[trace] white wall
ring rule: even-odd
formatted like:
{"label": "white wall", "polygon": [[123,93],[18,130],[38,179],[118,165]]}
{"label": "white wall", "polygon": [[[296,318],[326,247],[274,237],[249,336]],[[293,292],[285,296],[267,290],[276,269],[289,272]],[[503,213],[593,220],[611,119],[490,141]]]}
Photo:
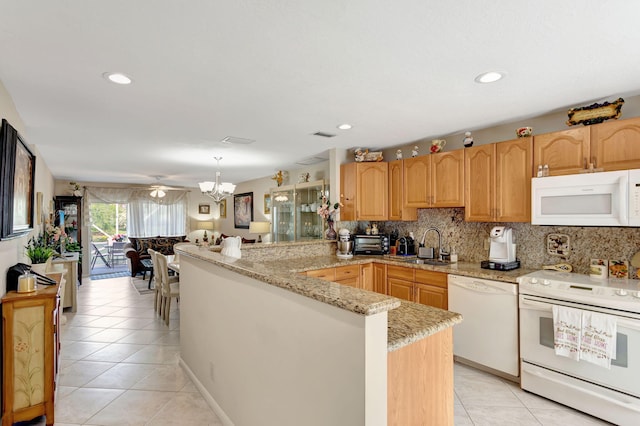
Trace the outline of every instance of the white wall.
{"label": "white wall", "polygon": [[210,263],[181,254],[180,317],[181,356],[188,369],[194,374],[202,389],[235,425],[386,425],[386,400],[387,312],[370,316],[359,315],[232,272]]}
{"label": "white wall", "polygon": [[[34,231],[25,237],[2,241],[0,241],[0,290],[4,296],[6,292],[6,273],[9,267],[19,262],[26,263],[30,263],[30,260],[26,257],[24,248],[28,240],[31,236],[39,233],[43,225],[37,225],[36,219],[34,219]],[[50,171],[41,157],[37,147],[33,145],[29,145],[36,158],[35,192],[43,192],[43,207],[48,213],[49,201],[53,199],[54,182]],[[25,142],[29,144],[29,139],[22,121],[10,95],[0,80],[0,118],[5,118],[13,127],[17,129]],[[34,195],[34,209],[35,207],[35,193]]]}

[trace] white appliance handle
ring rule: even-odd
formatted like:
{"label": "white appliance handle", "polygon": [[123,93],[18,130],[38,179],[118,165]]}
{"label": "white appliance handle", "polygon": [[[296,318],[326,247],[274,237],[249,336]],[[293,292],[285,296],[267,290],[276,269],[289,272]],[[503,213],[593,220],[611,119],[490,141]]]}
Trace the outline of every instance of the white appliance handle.
{"label": "white appliance handle", "polygon": [[620,219],[621,225],[625,225],[625,226],[629,224],[628,217],[629,209],[627,199],[631,194],[628,194],[629,190],[629,178],[627,174],[619,178],[619,194],[620,198],[619,203]]}
{"label": "white appliance handle", "polygon": [[450,287],[451,286],[456,286],[461,288],[479,293],[488,294],[511,294],[515,295],[517,292],[517,287],[513,284],[510,289],[506,288],[505,289],[505,285],[495,285],[490,283],[486,281],[474,280],[467,282],[453,280],[448,283]]}
{"label": "white appliance handle", "polygon": [[[539,302],[524,298],[521,298],[519,303],[520,309],[525,309],[546,312],[551,312],[554,304],[545,302]],[[615,316],[617,325],[633,331],[640,331],[640,321],[636,320],[627,319],[624,317],[619,316],[612,313],[595,310],[590,310],[590,311],[607,315]],[[559,303],[555,303],[555,305],[562,306],[568,306],[570,305]],[[578,306],[572,305],[573,308],[584,310]]]}
{"label": "white appliance handle", "polygon": [[560,380],[550,375],[546,375],[540,371],[535,371],[531,369],[524,363],[521,368],[528,373],[560,385],[564,387],[568,387],[577,390],[581,393],[588,394],[599,399],[603,399],[615,405],[622,406],[626,409],[630,409],[636,412],[640,412],[634,406],[634,401],[624,401],[617,399],[615,399],[601,393],[597,393],[589,389],[575,385],[566,381]]}

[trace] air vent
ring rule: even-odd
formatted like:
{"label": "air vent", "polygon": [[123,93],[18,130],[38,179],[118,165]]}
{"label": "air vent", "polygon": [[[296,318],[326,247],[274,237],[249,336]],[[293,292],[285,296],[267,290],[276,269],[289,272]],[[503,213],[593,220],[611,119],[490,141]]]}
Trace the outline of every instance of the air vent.
{"label": "air vent", "polygon": [[327,161],[327,159],[320,157],[309,157],[296,162],[296,164],[305,166],[310,165],[317,164],[322,162]]}
{"label": "air vent", "polygon": [[337,136],[334,134],[332,134],[324,132],[319,131],[313,134],[314,135],[329,138]]}
{"label": "air vent", "polygon": [[249,139],[236,137],[228,136],[220,141],[224,144],[235,144],[246,145],[254,143],[256,141]]}

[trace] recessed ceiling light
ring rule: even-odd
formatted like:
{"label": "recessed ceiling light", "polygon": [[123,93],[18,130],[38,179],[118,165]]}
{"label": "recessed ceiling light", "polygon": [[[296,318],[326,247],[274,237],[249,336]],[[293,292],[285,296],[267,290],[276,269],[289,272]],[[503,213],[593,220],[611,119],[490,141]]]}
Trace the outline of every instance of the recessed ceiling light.
{"label": "recessed ceiling light", "polygon": [[345,123],[337,126],[338,129],[343,130],[348,130],[352,128],[352,125]]}
{"label": "recessed ceiling light", "polygon": [[475,82],[480,83],[490,83],[495,82],[503,78],[504,74],[499,72],[493,71],[489,71],[491,72],[486,72],[479,75],[475,78]]}
{"label": "recessed ceiling light", "polygon": [[112,82],[117,84],[126,85],[131,83],[132,79],[126,75],[122,73],[112,72],[107,72],[103,74],[103,77]]}

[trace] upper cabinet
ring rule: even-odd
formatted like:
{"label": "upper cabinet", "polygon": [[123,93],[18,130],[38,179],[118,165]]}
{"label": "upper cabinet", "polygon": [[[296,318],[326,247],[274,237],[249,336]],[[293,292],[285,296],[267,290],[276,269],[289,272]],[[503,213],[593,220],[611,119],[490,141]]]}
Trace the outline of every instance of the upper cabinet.
{"label": "upper cabinet", "polygon": [[418,208],[443,207],[459,207],[464,206],[464,149],[451,151],[404,159],[404,206]]}
{"label": "upper cabinet", "polygon": [[389,171],[389,220],[398,221],[412,221],[417,220],[417,210],[418,209],[404,206],[403,197],[404,179],[403,160],[396,160],[388,163]]}
{"label": "upper cabinet", "polygon": [[562,175],[579,173],[593,164],[593,168],[600,168],[606,171],[610,171],[640,168],[640,135],[640,117],[631,119],[611,121],[595,125],[576,128],[534,136],[534,166],[547,164],[549,168],[549,175]]}
{"label": "upper cabinet", "polygon": [[366,220],[379,221],[388,220],[388,188],[389,184],[388,171],[388,162],[355,162],[341,165],[340,200],[343,205],[340,211],[340,220],[345,221]]}
{"label": "upper cabinet", "polygon": [[465,159],[465,220],[476,222],[529,222],[531,213],[531,202],[532,152],[532,137],[466,148]]}

